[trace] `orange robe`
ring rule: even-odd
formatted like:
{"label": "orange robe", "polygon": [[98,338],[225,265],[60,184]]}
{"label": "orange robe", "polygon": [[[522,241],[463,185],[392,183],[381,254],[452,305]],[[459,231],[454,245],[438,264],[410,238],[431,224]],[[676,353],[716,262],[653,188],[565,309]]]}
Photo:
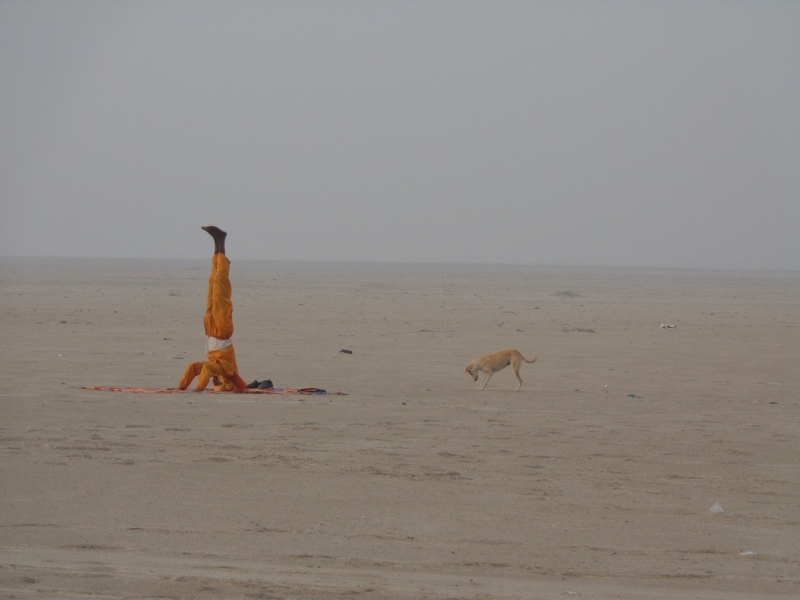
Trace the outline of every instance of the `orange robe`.
{"label": "orange robe", "polygon": [[[224,254],[215,254],[212,259],[212,267],[208,285],[207,308],[204,320],[205,334],[223,341],[230,339],[234,330],[232,317],[231,286],[229,278],[230,262]],[[233,344],[221,350],[210,350],[207,354],[208,361],[191,363],[187,368],[179,384],[179,389],[187,389],[195,377],[199,377],[197,385],[197,390],[204,390],[212,378],[216,378],[214,389],[220,391],[243,391],[247,384],[239,375]]]}

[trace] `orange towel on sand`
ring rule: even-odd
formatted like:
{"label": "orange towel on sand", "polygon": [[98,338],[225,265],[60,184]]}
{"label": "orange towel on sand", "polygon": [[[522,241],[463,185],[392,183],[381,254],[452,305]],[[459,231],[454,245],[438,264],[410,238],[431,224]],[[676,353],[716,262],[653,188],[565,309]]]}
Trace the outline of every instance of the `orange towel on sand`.
{"label": "orange towel on sand", "polygon": [[[272,395],[276,394],[289,395],[330,395],[343,396],[348,394],[341,392],[327,392],[326,390],[318,388],[302,388],[298,389],[288,388],[270,388],[268,389],[246,389],[241,393],[255,395]],[[137,394],[193,394],[193,392],[176,388],[141,388],[106,386],[85,386],[80,389],[110,392],[119,392]],[[219,392],[212,390],[205,390],[205,394],[215,394]]]}

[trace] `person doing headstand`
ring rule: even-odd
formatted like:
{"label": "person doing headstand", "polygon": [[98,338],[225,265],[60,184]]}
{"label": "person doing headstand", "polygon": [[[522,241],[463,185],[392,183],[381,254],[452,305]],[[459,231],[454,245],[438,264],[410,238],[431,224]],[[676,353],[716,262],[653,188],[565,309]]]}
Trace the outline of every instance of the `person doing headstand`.
{"label": "person doing headstand", "polygon": [[194,379],[198,376],[197,391],[205,390],[212,378],[215,390],[242,392],[247,386],[246,382],[239,376],[234,349],[231,339],[234,330],[232,317],[231,286],[229,275],[230,262],[225,254],[225,241],[227,233],[214,226],[206,226],[201,228],[211,235],[215,243],[215,252],[212,258],[212,266],[208,284],[207,308],[204,320],[205,331],[207,338],[207,361],[191,363],[187,368],[179,384],[179,389],[186,390]]}

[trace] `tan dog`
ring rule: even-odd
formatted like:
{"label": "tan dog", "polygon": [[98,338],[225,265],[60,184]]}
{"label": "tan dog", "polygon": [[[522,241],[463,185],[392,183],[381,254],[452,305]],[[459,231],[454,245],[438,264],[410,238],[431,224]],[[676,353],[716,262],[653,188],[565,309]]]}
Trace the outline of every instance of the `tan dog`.
{"label": "tan dog", "polygon": [[520,352],[514,349],[508,349],[481,357],[470,362],[466,368],[466,372],[472,377],[474,381],[478,381],[478,371],[483,372],[485,376],[478,388],[483,390],[494,373],[501,370],[510,364],[515,375],[518,381],[516,392],[521,388],[522,380],[519,374],[519,369],[522,361],[529,363],[533,363],[538,359],[535,354],[533,360],[526,360]]}

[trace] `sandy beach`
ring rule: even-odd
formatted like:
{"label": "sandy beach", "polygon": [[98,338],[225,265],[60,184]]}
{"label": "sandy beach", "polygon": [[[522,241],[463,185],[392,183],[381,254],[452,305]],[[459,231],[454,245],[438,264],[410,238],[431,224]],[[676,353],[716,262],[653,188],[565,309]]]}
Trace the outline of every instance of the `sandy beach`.
{"label": "sandy beach", "polygon": [[[174,387],[188,362],[204,359],[203,317],[209,261],[0,258],[0,315],[3,337],[0,403],[0,598],[542,598],[798,598],[800,582],[800,274],[570,268],[283,263],[240,261],[231,255],[236,353],[245,380],[270,378],[277,387],[316,387],[348,395],[132,394],[84,390],[82,386]],[[470,360],[506,347],[539,359],[523,366],[521,391],[509,369],[496,374],[483,392],[463,370]]]}

